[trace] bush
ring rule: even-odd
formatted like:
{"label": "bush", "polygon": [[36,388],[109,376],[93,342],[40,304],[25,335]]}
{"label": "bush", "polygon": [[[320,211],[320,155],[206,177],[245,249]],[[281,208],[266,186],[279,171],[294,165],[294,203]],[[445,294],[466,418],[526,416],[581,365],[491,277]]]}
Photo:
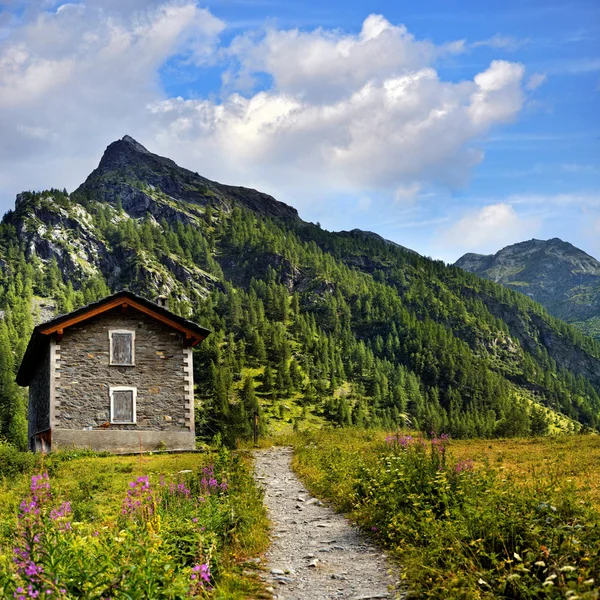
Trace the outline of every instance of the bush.
{"label": "bush", "polygon": [[34,454],[30,452],[25,452],[21,451],[13,445],[0,439],[0,477],[10,479],[18,475],[25,473],[32,472],[36,464],[36,458]]}

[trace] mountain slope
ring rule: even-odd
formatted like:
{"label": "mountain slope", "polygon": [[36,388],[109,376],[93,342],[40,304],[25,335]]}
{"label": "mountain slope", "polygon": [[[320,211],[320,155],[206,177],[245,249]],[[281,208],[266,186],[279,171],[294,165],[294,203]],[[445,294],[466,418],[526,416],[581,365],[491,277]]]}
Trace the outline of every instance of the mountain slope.
{"label": "mountain slope", "polygon": [[22,395],[2,385],[18,365],[34,319],[54,311],[67,311],[117,289],[128,288],[151,299],[168,294],[171,308],[214,331],[195,353],[199,431],[208,436],[220,432],[230,441],[249,433],[248,413],[264,411],[263,423],[278,428],[287,422],[318,421],[394,428],[407,422],[426,431],[446,431],[457,437],[539,434],[551,427],[600,427],[600,345],[555,318],[527,297],[466,272],[423,257],[366,231],[331,233],[300,219],[295,210],[260,192],[216,184],[151,153],[128,137],[109,145],[98,167],[72,195],[56,190],[20,194],[15,207],[0,223],[0,308],[6,315],[0,322],[0,346],[9,347],[9,361],[0,365],[0,435],[23,420]]}
{"label": "mountain slope", "polygon": [[587,333],[600,337],[600,262],[574,246],[557,238],[544,241],[535,239],[503,248],[494,255],[466,254],[456,262],[456,266],[526,294],[541,304],[552,314],[570,323],[575,323]]}

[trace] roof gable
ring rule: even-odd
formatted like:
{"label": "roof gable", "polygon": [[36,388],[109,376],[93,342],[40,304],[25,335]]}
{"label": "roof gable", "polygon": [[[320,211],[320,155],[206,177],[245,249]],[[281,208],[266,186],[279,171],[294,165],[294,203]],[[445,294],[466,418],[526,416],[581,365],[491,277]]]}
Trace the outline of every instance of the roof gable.
{"label": "roof gable", "polygon": [[122,291],[96,302],[41,324],[35,327],[31,337],[16,378],[17,383],[22,386],[27,386],[35,369],[40,352],[45,347],[53,334],[57,335],[60,340],[65,329],[120,307],[124,310],[132,309],[140,312],[160,322],[184,335],[186,345],[194,347],[211,332],[193,322],[176,315],[165,308],[132,293],[127,291]]}

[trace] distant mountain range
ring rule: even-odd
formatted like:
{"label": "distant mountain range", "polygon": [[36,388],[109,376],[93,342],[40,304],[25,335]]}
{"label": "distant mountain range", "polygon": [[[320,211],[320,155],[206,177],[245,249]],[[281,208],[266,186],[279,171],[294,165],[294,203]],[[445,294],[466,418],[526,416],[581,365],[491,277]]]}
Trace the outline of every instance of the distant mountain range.
{"label": "distant mountain range", "polygon": [[524,293],[543,305],[551,314],[582,329],[587,334],[600,339],[600,262],[575,246],[558,238],[553,238],[547,241],[534,239],[505,247],[493,255],[484,255],[469,253],[460,258],[455,265],[465,270]]}

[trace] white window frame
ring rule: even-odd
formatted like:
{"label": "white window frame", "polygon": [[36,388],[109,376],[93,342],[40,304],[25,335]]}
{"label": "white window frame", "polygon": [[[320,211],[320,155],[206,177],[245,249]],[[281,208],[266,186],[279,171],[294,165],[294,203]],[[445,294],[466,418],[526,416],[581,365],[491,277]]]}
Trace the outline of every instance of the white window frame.
{"label": "white window frame", "polygon": [[[137,388],[132,386],[116,386],[112,387],[109,387],[110,403],[110,420],[111,424],[136,424],[137,420],[137,413],[136,409],[137,401]],[[133,411],[132,409],[133,421],[114,421],[114,392],[118,392],[120,391],[132,391]]]}
{"label": "white window frame", "polygon": [[[135,366],[135,330],[123,329],[109,329],[108,336],[109,334],[109,365],[114,366]],[[131,334],[132,350],[132,363],[118,363],[114,361],[113,356],[113,333],[122,334]]]}

